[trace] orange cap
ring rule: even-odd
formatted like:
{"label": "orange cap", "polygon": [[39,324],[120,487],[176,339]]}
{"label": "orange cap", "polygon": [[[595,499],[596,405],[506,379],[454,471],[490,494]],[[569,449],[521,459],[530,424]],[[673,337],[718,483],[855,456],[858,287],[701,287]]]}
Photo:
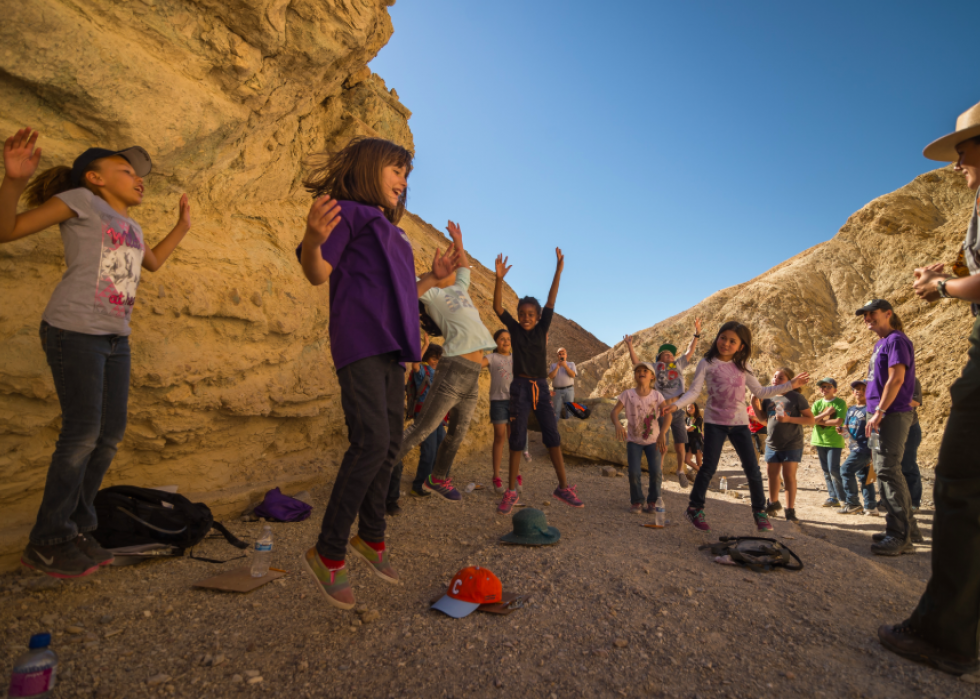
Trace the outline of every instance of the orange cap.
{"label": "orange cap", "polygon": [[502,585],[497,576],[487,569],[476,566],[472,566],[460,570],[453,578],[445,595],[432,606],[455,618],[462,618],[476,610],[480,605],[498,603],[502,601]]}

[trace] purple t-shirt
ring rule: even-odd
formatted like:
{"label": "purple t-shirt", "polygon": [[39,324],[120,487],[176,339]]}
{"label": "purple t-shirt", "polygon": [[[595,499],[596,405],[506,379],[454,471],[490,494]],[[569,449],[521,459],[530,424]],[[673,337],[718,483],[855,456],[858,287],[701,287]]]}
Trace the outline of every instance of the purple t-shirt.
{"label": "purple t-shirt", "polygon": [[914,348],[910,339],[901,331],[894,331],[876,343],[870,360],[866,391],[867,405],[867,413],[872,413],[876,410],[881,398],[882,392],[887,381],[889,368],[899,363],[907,366],[903,384],[894,400],[885,412],[888,414],[909,411],[915,384]]}
{"label": "purple t-shirt", "polygon": [[[337,370],[358,360],[397,351],[399,362],[421,362],[421,345],[417,287],[412,246],[404,232],[386,219],[380,209],[352,201],[339,201],[342,219],[321,248],[322,257],[333,267],[329,280],[330,298],[329,334],[333,360]],[[295,252],[300,258],[302,243]]]}

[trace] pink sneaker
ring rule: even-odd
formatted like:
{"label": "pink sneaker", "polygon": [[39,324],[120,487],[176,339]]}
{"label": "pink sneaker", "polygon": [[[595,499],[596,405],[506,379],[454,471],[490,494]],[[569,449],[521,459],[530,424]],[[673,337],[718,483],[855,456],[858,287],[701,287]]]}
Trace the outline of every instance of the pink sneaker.
{"label": "pink sneaker", "polygon": [[755,522],[758,530],[761,531],[774,531],[769,519],[768,515],[765,511],[753,512]]}
{"label": "pink sneaker", "polygon": [[504,494],[502,499],[497,509],[497,513],[505,515],[511,514],[513,508],[519,501],[519,497],[516,491],[507,490]]}
{"label": "pink sneaker", "polygon": [[584,508],[585,506],[583,502],[577,497],[576,490],[576,486],[568,486],[565,488],[558,488],[553,492],[553,496],[568,505],[575,508]]}
{"label": "pink sneaker", "polygon": [[492,481],[495,494],[501,495],[504,493],[505,489],[504,490],[502,479],[498,478],[493,478]]}
{"label": "pink sneaker", "polygon": [[697,529],[701,531],[710,531],[710,525],[707,523],[703,509],[696,509],[690,506],[686,511],[686,516]]}
{"label": "pink sneaker", "polygon": [[523,480],[521,475],[519,474],[517,477],[517,492],[522,492],[523,486]]}

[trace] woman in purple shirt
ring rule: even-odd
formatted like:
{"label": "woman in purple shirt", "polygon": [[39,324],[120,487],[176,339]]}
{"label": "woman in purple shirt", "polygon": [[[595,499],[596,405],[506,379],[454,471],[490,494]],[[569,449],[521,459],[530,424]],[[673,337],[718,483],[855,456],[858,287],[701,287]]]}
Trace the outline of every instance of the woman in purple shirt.
{"label": "woman in purple shirt", "polygon": [[[431,273],[417,283],[412,246],[404,232],[396,226],[405,210],[407,178],[412,168],[412,156],[405,148],[381,139],[357,139],[335,155],[322,157],[303,185],[317,198],[310,210],[305,235],[297,251],[305,276],[314,286],[330,281],[330,346],[339,382],[350,444],[339,468],[316,545],[305,553],[304,564],[331,605],[349,610],[355,603],[344,558],[348,550],[368,564],[371,571],[387,583],[398,584],[398,575],[390,564],[385,544],[385,502],[394,458],[401,445],[404,422],[404,363],[420,361],[418,297],[454,270],[452,248],[441,256],[437,250]],[[347,541],[355,517],[360,525],[357,535]]]}

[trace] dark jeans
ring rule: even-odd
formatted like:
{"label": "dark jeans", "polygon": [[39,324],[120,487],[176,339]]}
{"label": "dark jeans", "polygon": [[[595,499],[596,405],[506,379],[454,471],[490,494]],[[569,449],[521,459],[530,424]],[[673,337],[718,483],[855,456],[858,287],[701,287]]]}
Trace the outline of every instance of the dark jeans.
{"label": "dark jeans", "polygon": [[382,543],[385,537],[385,505],[393,462],[401,444],[404,421],[405,370],[397,361],[398,353],[394,352],[358,360],[337,371],[341,392],[341,404],[348,427],[349,447],[340,465],[323,519],[315,549],[324,557],[333,560],[344,560],[351,527],[356,517],[359,524],[358,534],[365,542]]}
{"label": "dark jeans", "polygon": [[840,463],[842,448],[816,446],[818,457],[823,473],[826,488],[828,493],[828,497],[842,502],[846,500],[846,496],[841,478],[841,468]]}
{"label": "dark jeans", "polygon": [[901,465],[902,472],[909,490],[912,506],[918,508],[921,504],[923,491],[921,475],[917,460],[917,453],[922,440],[922,431],[920,423],[915,423],[910,428]]}
{"label": "dark jeans", "polygon": [[858,449],[851,449],[840,470],[843,490],[847,504],[853,506],[860,506],[859,496],[863,495],[864,509],[873,511],[877,507],[876,500],[876,489],[874,483],[867,484],[867,479],[869,475],[869,466],[872,460],[871,452]]}
{"label": "dark jeans", "polygon": [[[438,450],[446,435],[445,427],[441,423],[420,445],[420,455],[415,477],[412,484],[412,488],[417,491],[422,491],[424,482],[432,473]],[[403,469],[403,461],[399,460],[393,467],[387,497],[387,503],[396,503],[400,497],[400,488]]]}
{"label": "dark jeans", "polygon": [[511,451],[524,451],[527,443],[527,425],[530,412],[534,412],[542,431],[542,441],[548,449],[561,445],[554,409],[549,397],[549,388],[546,379],[530,379],[516,375],[511,384],[510,414],[511,426],[509,445]]}
{"label": "dark jeans", "polygon": [[646,456],[650,481],[647,502],[653,504],[661,497],[662,477],[662,470],[661,465],[662,455],[657,448],[657,443],[643,445],[627,441],[628,476],[631,504],[641,504],[643,500],[642,477],[642,456]]}
{"label": "dark jeans", "polygon": [[690,506],[696,509],[704,509],[706,494],[711,480],[717,469],[725,438],[729,440],[738,455],[750,489],[751,504],[753,511],[764,511],[766,503],[764,487],[751,432],[747,425],[729,426],[705,423],[704,428],[704,447],[702,465],[696,476],[689,502]]}
{"label": "dark jeans", "polygon": [[916,525],[911,509],[911,500],[907,483],[902,473],[901,464],[909,429],[913,420],[912,412],[888,413],[879,425],[879,450],[872,450],[873,462],[880,486],[881,501],[887,510],[886,519],[886,533],[900,540],[908,542]]}
{"label": "dark jeans", "polygon": [[74,540],[78,534],[94,531],[98,526],[93,501],[126,430],[128,396],[131,360],[128,336],[114,335],[92,335],[63,330],[42,322],[40,329],[41,344],[52,372],[62,414],[62,425],[48,472],[36,523],[30,534],[30,541],[37,545],[51,545]]}
{"label": "dark jeans", "polygon": [[921,599],[910,620],[912,627],[933,645],[968,658],[976,658],[980,652],[978,637],[980,633],[980,451],[977,447],[977,434],[980,423],[980,390],[971,395],[960,396],[955,382],[952,389],[953,402],[943,435],[935,475],[935,513],[933,525],[932,575]]}

